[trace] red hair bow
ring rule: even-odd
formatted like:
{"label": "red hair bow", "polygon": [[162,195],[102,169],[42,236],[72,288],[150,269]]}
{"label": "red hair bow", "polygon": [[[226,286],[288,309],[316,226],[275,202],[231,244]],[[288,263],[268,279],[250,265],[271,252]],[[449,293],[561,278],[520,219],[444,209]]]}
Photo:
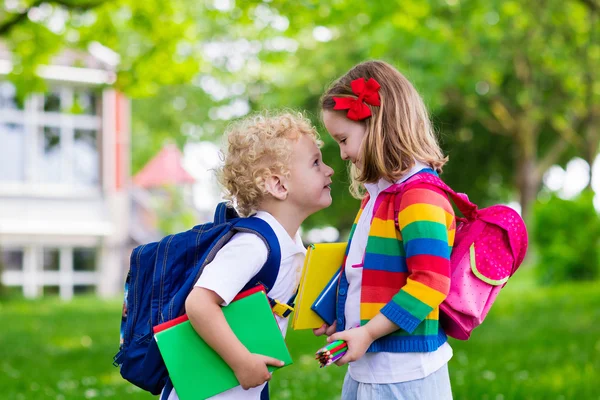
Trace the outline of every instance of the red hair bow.
{"label": "red hair bow", "polygon": [[363,78],[359,78],[351,81],[351,87],[353,92],[358,98],[346,97],[332,97],[335,102],[334,110],[343,110],[348,109],[347,117],[352,120],[359,121],[367,118],[371,116],[371,111],[367,104],[375,106],[380,106],[380,100],[379,93],[380,85],[375,79],[371,78],[367,81]]}

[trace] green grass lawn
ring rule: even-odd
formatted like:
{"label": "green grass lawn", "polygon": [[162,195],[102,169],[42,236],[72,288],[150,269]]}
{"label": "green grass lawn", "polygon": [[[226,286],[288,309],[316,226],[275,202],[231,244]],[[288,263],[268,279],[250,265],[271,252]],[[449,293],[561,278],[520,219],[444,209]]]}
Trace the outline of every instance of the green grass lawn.
{"label": "green grass lawn", "polygon": [[[451,341],[455,354],[449,366],[455,399],[478,399],[497,400],[520,399],[600,399],[600,287],[599,283],[573,284],[550,288],[538,288],[532,285],[529,271],[523,271],[515,276],[500,296],[484,325],[477,329],[469,342]],[[102,301],[89,297],[82,297],[66,304],[55,298],[36,301],[13,300],[0,302],[2,325],[0,332],[0,399],[84,399],[88,398],[149,399],[153,398],[122,379],[111,363],[118,346],[120,310],[120,301]],[[321,370],[313,358],[314,351],[324,343],[324,339],[314,337],[311,332],[290,332],[287,339],[295,363],[275,373],[272,383],[272,399],[338,399],[345,369],[333,366]]]}

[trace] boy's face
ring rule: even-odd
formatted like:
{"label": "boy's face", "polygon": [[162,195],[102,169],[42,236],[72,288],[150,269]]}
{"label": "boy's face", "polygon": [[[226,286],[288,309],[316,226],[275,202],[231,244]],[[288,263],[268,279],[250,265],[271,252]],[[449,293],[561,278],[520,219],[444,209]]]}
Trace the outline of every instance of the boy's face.
{"label": "boy's face", "polygon": [[349,160],[361,171],[362,165],[360,158],[360,149],[366,133],[366,126],[364,123],[355,121],[349,119],[342,113],[334,111],[325,110],[323,113],[323,121],[326,128],[329,133],[338,144],[340,148],[340,155],[343,160]]}
{"label": "boy's face", "polygon": [[312,138],[306,135],[301,135],[299,139],[293,141],[291,162],[290,169],[290,176],[287,183],[288,193],[288,199],[303,212],[313,213],[329,206],[332,202],[330,185],[332,182],[331,177],[334,173],[333,169],[323,162],[321,152]]}

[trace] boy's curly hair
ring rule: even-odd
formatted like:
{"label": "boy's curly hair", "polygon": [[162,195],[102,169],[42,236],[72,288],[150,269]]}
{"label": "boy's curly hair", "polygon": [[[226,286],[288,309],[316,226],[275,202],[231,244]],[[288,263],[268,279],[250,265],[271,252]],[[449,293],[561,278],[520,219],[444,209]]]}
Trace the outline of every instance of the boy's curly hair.
{"label": "boy's curly hair", "polygon": [[223,152],[224,164],[219,170],[217,175],[219,182],[225,191],[225,198],[234,202],[240,215],[247,216],[255,212],[267,193],[265,183],[269,176],[277,174],[289,177],[290,173],[289,165],[292,153],[293,140],[298,140],[303,134],[311,137],[320,148],[322,144],[316,130],[308,118],[299,112],[291,112],[287,111],[275,114],[264,112],[250,116],[236,122],[229,126],[225,133],[227,150]]}

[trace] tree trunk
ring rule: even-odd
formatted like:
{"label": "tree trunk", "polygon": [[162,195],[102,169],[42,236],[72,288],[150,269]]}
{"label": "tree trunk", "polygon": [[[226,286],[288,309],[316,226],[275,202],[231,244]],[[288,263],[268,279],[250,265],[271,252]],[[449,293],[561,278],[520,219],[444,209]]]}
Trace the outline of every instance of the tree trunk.
{"label": "tree trunk", "polygon": [[595,119],[592,110],[590,116],[584,128],[586,130],[585,135],[586,141],[586,147],[584,150],[585,159],[589,165],[589,180],[588,184],[587,189],[591,189],[592,181],[592,170],[593,164],[598,154],[599,139],[599,135],[598,128],[595,124]]}
{"label": "tree trunk", "polygon": [[4,267],[3,257],[2,250],[0,247],[0,301],[5,294],[5,289],[2,278],[3,273],[5,268]]}
{"label": "tree trunk", "polygon": [[517,183],[519,190],[520,196],[521,214],[526,223],[529,222],[532,206],[534,205],[541,182],[541,174],[537,170],[538,165],[537,154],[537,143],[538,133],[535,127],[531,126],[528,122],[528,120],[524,118],[517,123],[516,142],[518,147],[517,152],[518,156],[517,163]]}
{"label": "tree trunk", "polygon": [[597,152],[592,152],[590,148],[588,148],[585,155],[585,159],[589,165],[589,179],[588,184],[585,189],[591,189],[592,185],[592,169],[594,161],[596,157]]}
{"label": "tree trunk", "polygon": [[517,168],[518,178],[518,186],[520,194],[521,215],[526,222],[529,221],[531,209],[535,202],[541,181],[541,177],[539,177],[536,171],[536,162],[534,156],[528,156],[522,155],[520,161],[519,159]]}

